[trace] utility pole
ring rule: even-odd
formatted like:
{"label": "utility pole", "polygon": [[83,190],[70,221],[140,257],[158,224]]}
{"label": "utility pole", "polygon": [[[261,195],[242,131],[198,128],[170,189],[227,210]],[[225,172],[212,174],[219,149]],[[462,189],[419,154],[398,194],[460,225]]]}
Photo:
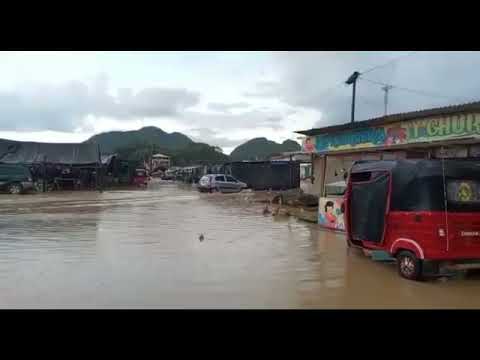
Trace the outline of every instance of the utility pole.
{"label": "utility pole", "polygon": [[384,99],[384,113],[385,117],[387,115],[388,99],[388,92],[394,87],[390,85],[386,85],[381,89],[385,92]]}
{"label": "utility pole", "polygon": [[351,117],[351,123],[353,123],[354,122],[355,108],[356,85],[357,80],[360,75],[360,73],[356,71],[348,78],[348,79],[346,82],[347,85],[349,85],[353,84],[352,94],[352,98]]}

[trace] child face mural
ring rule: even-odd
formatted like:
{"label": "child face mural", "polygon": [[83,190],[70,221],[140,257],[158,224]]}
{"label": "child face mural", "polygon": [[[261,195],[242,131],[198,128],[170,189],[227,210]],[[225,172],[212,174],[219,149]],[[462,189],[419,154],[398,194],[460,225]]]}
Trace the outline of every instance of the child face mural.
{"label": "child face mural", "polygon": [[339,199],[335,200],[331,199],[333,200],[328,200],[322,205],[320,215],[319,213],[319,218],[318,222],[323,225],[329,228],[334,229],[341,230],[341,231],[345,230],[343,201]]}
{"label": "child face mural", "polygon": [[328,201],[325,205],[325,216],[329,224],[335,224],[337,218],[336,217],[334,214],[334,204],[332,201]]}
{"label": "child face mural", "polygon": [[315,148],[313,144],[312,143],[310,138],[306,138],[304,145],[304,151],[307,152],[313,152]]}
{"label": "child face mural", "polygon": [[401,144],[406,143],[407,138],[406,129],[403,128],[399,126],[389,128],[386,133],[386,138],[385,143],[386,145],[390,145]]}

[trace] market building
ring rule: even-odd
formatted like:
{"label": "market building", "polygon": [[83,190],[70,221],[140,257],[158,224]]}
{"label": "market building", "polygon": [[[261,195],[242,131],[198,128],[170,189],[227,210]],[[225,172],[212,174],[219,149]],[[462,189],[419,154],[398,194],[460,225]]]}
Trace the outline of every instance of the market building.
{"label": "market building", "polygon": [[319,196],[319,224],[328,228],[344,231],[343,200],[349,169],[356,160],[373,160],[455,158],[469,158],[480,159],[480,102],[471,103],[384,116],[363,121],[301,131],[296,132],[304,135],[303,152],[312,155],[312,185],[309,192]]}

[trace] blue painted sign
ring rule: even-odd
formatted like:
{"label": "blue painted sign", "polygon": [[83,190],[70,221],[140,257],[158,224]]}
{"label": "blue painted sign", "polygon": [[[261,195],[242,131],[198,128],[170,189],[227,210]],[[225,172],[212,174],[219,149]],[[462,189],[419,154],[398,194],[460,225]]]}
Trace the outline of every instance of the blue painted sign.
{"label": "blue painted sign", "polygon": [[350,131],[337,134],[330,134],[320,135],[316,137],[316,149],[318,152],[330,150],[337,150],[350,149],[358,147],[362,147],[377,146],[385,144],[386,137],[384,128],[368,128],[363,130]]}

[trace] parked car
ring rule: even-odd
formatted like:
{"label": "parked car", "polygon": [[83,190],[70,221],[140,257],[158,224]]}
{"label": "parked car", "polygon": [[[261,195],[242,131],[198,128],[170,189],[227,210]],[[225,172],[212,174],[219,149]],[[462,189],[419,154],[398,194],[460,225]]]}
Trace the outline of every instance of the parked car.
{"label": "parked car", "polygon": [[223,174],[210,174],[202,177],[199,181],[197,187],[200,192],[220,192],[224,193],[231,192],[239,192],[246,188],[247,188],[247,184],[240,181],[231,176]]}
{"label": "parked car", "polygon": [[23,193],[29,190],[33,189],[33,182],[32,175],[30,171],[27,167],[20,165],[0,164],[0,190],[8,192],[12,194],[18,194]]}

